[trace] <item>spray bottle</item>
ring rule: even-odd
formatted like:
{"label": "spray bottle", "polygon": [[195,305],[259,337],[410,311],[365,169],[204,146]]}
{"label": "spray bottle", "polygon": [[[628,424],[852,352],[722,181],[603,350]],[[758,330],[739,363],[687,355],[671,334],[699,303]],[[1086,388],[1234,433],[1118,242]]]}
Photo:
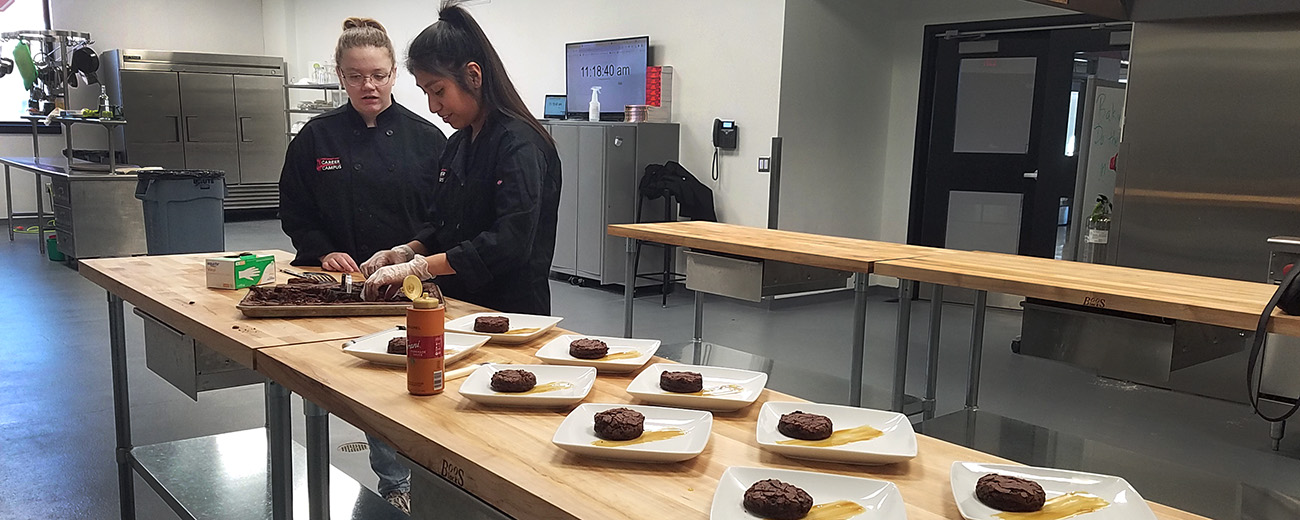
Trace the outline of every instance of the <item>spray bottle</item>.
{"label": "spray bottle", "polygon": [[423,291],[423,283],[418,277],[411,275],[404,280],[403,291],[413,302],[406,312],[408,392],[414,395],[435,395],[443,392],[445,381],[444,377],[445,367],[444,349],[445,341],[445,306],[440,291],[434,286],[433,295]]}
{"label": "spray bottle", "polygon": [[602,87],[598,86],[591,87],[592,93],[589,105],[589,121],[600,121],[600,104],[598,98],[598,93]]}

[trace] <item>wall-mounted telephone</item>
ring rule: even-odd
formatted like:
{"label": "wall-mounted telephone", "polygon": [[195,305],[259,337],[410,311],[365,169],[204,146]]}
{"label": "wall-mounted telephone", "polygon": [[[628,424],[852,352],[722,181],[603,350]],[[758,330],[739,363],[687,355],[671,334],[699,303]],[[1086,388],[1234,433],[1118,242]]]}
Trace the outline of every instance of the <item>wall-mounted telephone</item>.
{"label": "wall-mounted telephone", "polygon": [[713,130],[713,143],[714,147],[724,150],[734,150],[737,148],[738,138],[737,127],[734,120],[727,120],[715,119]]}

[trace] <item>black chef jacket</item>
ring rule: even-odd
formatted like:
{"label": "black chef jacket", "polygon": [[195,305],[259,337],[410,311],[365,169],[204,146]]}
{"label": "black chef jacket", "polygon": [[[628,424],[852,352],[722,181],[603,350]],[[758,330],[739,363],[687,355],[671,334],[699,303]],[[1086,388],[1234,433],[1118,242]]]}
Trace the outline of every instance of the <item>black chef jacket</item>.
{"label": "black chef jacket", "polygon": [[320,257],[332,252],[347,252],[359,265],[377,251],[406,243],[422,226],[429,207],[432,186],[438,172],[439,157],[445,149],[446,137],[437,127],[395,102],[377,116],[375,128],[367,128],[359,113],[349,104],[313,118],[289,144],[280,181],[282,227],[298,251],[292,265],[320,265]]}
{"label": "black chef jacket", "polygon": [[438,277],[439,286],[447,296],[500,311],[550,315],[549,271],[554,251],[561,180],[561,166],[555,147],[530,125],[500,112],[490,114],[477,138],[471,142],[469,128],[456,132],[449,140],[442,158],[442,167],[435,185],[432,210],[426,225],[416,237],[432,254],[444,252],[456,274]]}

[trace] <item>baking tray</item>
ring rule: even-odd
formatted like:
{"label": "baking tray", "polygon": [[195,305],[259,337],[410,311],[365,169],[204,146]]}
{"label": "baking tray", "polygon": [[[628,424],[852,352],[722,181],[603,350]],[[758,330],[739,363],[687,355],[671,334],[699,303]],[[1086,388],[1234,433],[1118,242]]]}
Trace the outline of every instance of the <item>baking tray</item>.
{"label": "baking tray", "polygon": [[301,305],[251,305],[246,303],[252,294],[251,289],[236,306],[244,316],[252,318],[320,317],[379,316],[397,316],[404,315],[411,302],[407,301],[393,302],[364,302],[329,304]]}

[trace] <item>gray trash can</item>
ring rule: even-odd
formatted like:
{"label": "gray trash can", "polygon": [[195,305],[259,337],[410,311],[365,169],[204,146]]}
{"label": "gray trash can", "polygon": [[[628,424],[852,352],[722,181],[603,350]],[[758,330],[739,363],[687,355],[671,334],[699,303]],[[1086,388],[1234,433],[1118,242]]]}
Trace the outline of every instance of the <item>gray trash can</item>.
{"label": "gray trash can", "polygon": [[224,222],[223,203],[226,192],[223,171],[186,169],[182,170],[148,170],[139,172],[135,197],[142,201],[148,255],[159,255],[224,251]]}

